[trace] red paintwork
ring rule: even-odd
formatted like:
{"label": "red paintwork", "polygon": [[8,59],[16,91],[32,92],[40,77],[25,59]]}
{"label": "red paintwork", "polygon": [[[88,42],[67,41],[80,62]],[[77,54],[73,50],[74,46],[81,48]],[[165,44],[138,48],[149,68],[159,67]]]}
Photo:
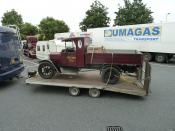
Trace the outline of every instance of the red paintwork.
{"label": "red paintwork", "polygon": [[[75,43],[76,47],[76,51],[74,52],[69,52],[65,53],[65,52],[50,54],[50,60],[55,64],[60,66],[61,67],[70,67],[85,68],[90,65],[99,65],[106,64],[125,65],[129,65],[138,66],[142,66],[142,60],[143,62],[142,54],[126,54],[112,53],[94,53],[92,56],[92,53],[87,53],[87,39],[89,38],[79,37],[77,38],[71,38],[63,40],[65,41],[72,41]],[[82,44],[82,46],[78,46],[78,41],[80,40]]]}
{"label": "red paintwork", "polygon": [[36,46],[36,44],[38,40],[36,36],[28,36],[26,37],[27,43],[31,43],[31,44]]}
{"label": "red paintwork", "polygon": [[91,64],[112,64],[123,65],[121,64],[126,65],[142,65],[142,55],[140,54],[113,54],[113,55],[112,57],[112,53],[94,53],[92,56],[92,53],[86,53],[85,57],[86,59],[85,61],[86,65]]}
{"label": "red paintwork", "polygon": [[38,40],[36,36],[27,36],[26,39],[27,43],[26,41],[27,48],[24,48],[24,54],[33,58],[36,58],[36,45]]}

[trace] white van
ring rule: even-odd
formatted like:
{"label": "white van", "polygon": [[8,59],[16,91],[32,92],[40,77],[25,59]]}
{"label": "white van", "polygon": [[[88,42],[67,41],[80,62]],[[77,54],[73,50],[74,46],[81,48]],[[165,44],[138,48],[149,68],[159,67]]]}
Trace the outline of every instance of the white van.
{"label": "white van", "polygon": [[60,40],[50,40],[48,41],[38,41],[36,47],[36,57],[41,60],[45,60],[49,59],[49,54],[55,52],[61,52],[65,47],[64,43]]}

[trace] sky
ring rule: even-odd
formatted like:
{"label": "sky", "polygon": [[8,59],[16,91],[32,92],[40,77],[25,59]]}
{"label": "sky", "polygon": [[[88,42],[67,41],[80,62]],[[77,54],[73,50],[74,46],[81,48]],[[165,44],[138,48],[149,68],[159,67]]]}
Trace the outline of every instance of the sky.
{"label": "sky", "polygon": [[[39,22],[44,18],[48,16],[52,17],[56,19],[65,21],[66,24],[70,27],[70,31],[80,31],[79,28],[79,24],[85,16],[85,12],[89,9],[90,9],[90,6],[94,0],[0,0],[0,21],[1,21],[3,14],[7,11],[14,9],[20,14],[21,14],[24,22],[28,22],[33,24],[35,25],[39,25]],[[166,22],[166,16],[167,16],[167,22],[175,22],[175,0],[142,0],[154,13],[152,14],[154,18],[154,23]],[[111,25],[113,25],[113,21],[115,18],[115,13],[118,9],[120,3],[121,6],[124,5],[123,0],[98,0],[104,5],[108,8],[109,15],[108,13],[108,15],[111,19]],[[168,16],[166,15],[169,13],[170,13]]]}

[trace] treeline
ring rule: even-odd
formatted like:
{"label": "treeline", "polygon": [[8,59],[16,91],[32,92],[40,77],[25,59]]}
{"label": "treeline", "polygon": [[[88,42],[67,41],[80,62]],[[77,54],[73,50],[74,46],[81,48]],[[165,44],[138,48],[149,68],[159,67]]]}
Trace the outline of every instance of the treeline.
{"label": "treeline", "polygon": [[[10,11],[5,12],[2,18],[2,25],[6,25],[13,24],[17,25],[20,29],[22,39],[24,39],[29,35],[38,35],[39,39],[42,40],[46,40],[53,39],[55,33],[61,33],[70,31],[68,26],[64,21],[55,19],[51,17],[49,17],[43,18],[37,26],[30,24],[32,23],[24,22],[22,18],[22,17],[18,12],[13,9]],[[118,11],[114,12],[115,13],[114,26],[119,25],[119,26],[124,25],[140,24],[151,23],[153,22],[152,11],[141,1],[143,0],[133,0],[133,3],[129,0],[124,0],[124,6],[119,6]],[[91,5],[89,10],[86,11],[84,19],[80,22],[79,26],[82,31],[86,31],[89,28],[108,27],[110,24],[111,20],[108,16],[108,8],[99,1],[95,0]]]}

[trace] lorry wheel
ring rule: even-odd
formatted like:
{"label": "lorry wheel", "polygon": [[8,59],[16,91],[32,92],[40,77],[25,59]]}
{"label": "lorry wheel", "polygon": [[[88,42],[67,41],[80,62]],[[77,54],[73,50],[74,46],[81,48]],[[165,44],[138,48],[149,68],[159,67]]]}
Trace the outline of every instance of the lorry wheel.
{"label": "lorry wheel", "polygon": [[90,90],[89,88],[89,96],[96,98],[100,96],[101,92],[100,94],[100,90],[95,88],[91,88]]}
{"label": "lorry wheel", "polygon": [[103,82],[109,84],[115,84],[119,81],[120,77],[120,73],[119,70],[113,67],[108,67],[102,70],[102,74],[101,74]]}
{"label": "lorry wheel", "polygon": [[144,59],[144,60],[149,62],[150,61],[152,60],[152,56],[151,53],[143,53]]}
{"label": "lorry wheel", "polygon": [[166,59],[166,55],[164,54],[156,54],[155,59],[156,62],[160,63],[164,63]]}
{"label": "lorry wheel", "polygon": [[38,72],[41,77],[45,79],[50,79],[54,76],[56,71],[52,64],[48,62],[43,62],[41,63],[40,63],[38,68]]}
{"label": "lorry wheel", "polygon": [[75,87],[70,87],[69,90],[70,95],[74,96],[78,96],[80,93],[80,89]]}

